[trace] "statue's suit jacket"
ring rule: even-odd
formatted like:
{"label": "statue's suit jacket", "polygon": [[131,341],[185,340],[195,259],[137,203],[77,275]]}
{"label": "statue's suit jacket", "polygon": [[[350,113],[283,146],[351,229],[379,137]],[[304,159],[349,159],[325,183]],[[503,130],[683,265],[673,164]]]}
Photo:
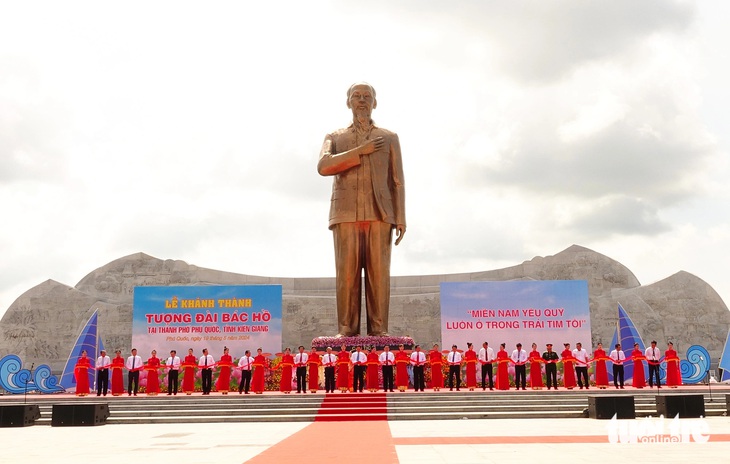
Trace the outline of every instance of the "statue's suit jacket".
{"label": "statue's suit jacket", "polygon": [[[334,175],[329,222],[330,229],[337,223],[357,222],[357,209],[358,195],[362,196],[363,192],[358,192],[358,173],[364,173],[361,163],[370,162],[370,180],[377,208],[381,221],[395,225],[405,225],[405,193],[400,145],[398,137],[396,133],[374,126],[370,134],[371,140],[379,136],[384,137],[385,143],[382,148],[368,155],[361,156],[357,153],[341,154],[357,147],[355,128],[351,126],[334,132],[325,137],[318,165],[318,172],[324,176]],[[360,201],[371,201],[366,198],[360,198]]]}

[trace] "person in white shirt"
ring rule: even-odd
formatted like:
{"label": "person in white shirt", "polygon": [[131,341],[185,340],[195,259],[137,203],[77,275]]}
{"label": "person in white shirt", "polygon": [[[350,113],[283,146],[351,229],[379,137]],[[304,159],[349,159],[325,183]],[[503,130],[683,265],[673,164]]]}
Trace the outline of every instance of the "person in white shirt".
{"label": "person in white shirt", "polygon": [[526,363],[528,358],[527,353],[522,347],[522,343],[516,343],[516,349],[512,353],[511,358],[515,365],[515,382],[516,390],[520,390],[520,385],[522,390],[526,390]]}
{"label": "person in white shirt", "polygon": [[143,367],[143,363],[141,357],[137,355],[137,349],[133,348],[131,351],[131,356],[128,357],[125,366],[128,371],[128,396],[132,395],[137,396],[139,385],[139,372]]}
{"label": "person in white shirt", "polygon": [[176,395],[178,391],[179,377],[179,371],[181,364],[181,360],[176,354],[176,350],[170,350],[170,356],[167,358],[166,365],[168,368],[168,391],[167,395]]}
{"label": "person in white shirt", "polygon": [[326,352],[322,358],[322,363],[324,367],[325,381],[325,387],[326,393],[333,393],[336,387],[335,376],[335,368],[337,361],[337,356],[332,353],[332,347],[327,347]]}
{"label": "person in white shirt", "polygon": [[203,355],[199,359],[198,366],[201,370],[201,379],[203,395],[209,395],[212,388],[212,369],[215,363],[213,356],[209,355],[206,347],[202,351]]}
{"label": "person in white shirt", "polygon": [[411,365],[413,366],[414,386],[414,390],[423,392],[425,387],[424,366],[426,362],[426,355],[421,350],[420,345],[415,345],[415,351],[411,355]]}
{"label": "person in white shirt", "polygon": [[239,359],[238,366],[241,371],[241,381],[239,384],[238,392],[240,395],[243,391],[245,394],[249,394],[250,384],[251,383],[252,367],[254,360],[251,356],[250,350],[246,350],[244,355]]}
{"label": "person in white shirt", "polygon": [[448,353],[447,357],[447,361],[449,364],[449,381],[450,391],[454,391],[453,390],[455,382],[457,392],[460,391],[461,376],[460,375],[461,371],[461,367],[462,357],[461,353],[457,351],[457,345],[453,344],[452,347],[452,351]]}
{"label": "person in white shirt", "polygon": [[579,342],[576,343],[576,348],[572,350],[573,357],[577,360],[575,364],[575,368],[578,386],[579,386],[579,389],[583,389],[583,380],[585,383],[585,388],[589,390],[589,382],[587,360],[588,362],[588,354],[586,350],[582,348],[582,344]]}
{"label": "person in white shirt", "polygon": [[306,395],[307,386],[306,382],[308,354],[304,351],[304,346],[299,346],[299,352],[295,355],[294,359],[294,363],[296,367],[297,394],[303,391]]}
{"label": "person in white shirt", "polygon": [[383,378],[383,388],[385,392],[393,392],[394,386],[393,366],[395,365],[395,358],[388,345],[384,345],[383,352],[379,356],[379,362],[381,366]]}
{"label": "person in white shirt", "polygon": [[97,373],[97,396],[101,395],[106,396],[107,395],[109,379],[109,368],[111,364],[111,359],[107,355],[105,350],[100,350],[100,356],[96,359],[95,366]]}
{"label": "person in white shirt", "polygon": [[620,343],[617,343],[614,350],[612,350],[609,356],[613,363],[613,375],[615,388],[624,389],[624,368],[623,363],[625,360],[625,353],[621,349]]}
{"label": "person in white shirt", "polygon": [[352,353],[350,361],[354,365],[353,374],[353,392],[362,392],[365,385],[365,375],[367,364],[367,355],[363,352],[361,346],[357,346],[356,351]]}
{"label": "person in white shirt", "polygon": [[486,391],[486,377],[489,376],[489,389],[493,391],[493,362],[495,357],[493,349],[489,347],[487,342],[484,342],[482,347],[479,351],[478,355],[478,359],[481,364],[482,382],[482,389]]}
{"label": "person in white shirt", "polygon": [[657,342],[653,340],[650,347],[645,350],[645,356],[647,359],[649,370],[649,385],[651,389],[654,384],[654,377],[656,381],[657,388],[661,388],[659,362],[661,356],[661,352],[657,347]]}

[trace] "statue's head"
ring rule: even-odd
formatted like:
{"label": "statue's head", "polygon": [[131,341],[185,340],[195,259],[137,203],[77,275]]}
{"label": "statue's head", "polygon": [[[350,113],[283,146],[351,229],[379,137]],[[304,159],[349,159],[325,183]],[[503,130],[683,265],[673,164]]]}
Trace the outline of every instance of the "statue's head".
{"label": "statue's head", "polygon": [[369,116],[373,109],[377,107],[376,93],[374,89],[370,84],[363,82],[352,84],[347,92],[347,107],[350,108],[355,116],[364,115]]}
{"label": "statue's head", "polygon": [[365,87],[369,88],[369,90],[371,93],[374,100],[376,96],[376,94],[375,90],[373,86],[366,82],[358,82],[351,85],[347,92],[347,97],[349,102],[349,100],[351,95],[356,87]]}

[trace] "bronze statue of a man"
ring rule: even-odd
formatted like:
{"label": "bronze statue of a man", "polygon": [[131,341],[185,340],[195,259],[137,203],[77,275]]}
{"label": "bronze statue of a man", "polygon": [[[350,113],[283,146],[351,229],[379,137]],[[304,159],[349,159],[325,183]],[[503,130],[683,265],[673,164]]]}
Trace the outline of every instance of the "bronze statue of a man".
{"label": "bronze statue of a man", "polygon": [[377,105],[375,89],[367,83],[358,83],[351,86],[347,93],[347,106],[353,113],[353,122],[349,127],[332,132],[325,137],[318,164],[319,175],[334,176],[329,221],[329,228],[333,231],[336,267],[336,290],[339,336],[360,335],[361,295],[361,277],[364,272],[368,335],[387,335],[390,292],[390,265],[392,234],[396,230],[395,246],[400,243],[406,230],[405,213],[405,192],[400,145],[397,134],[374,125],[370,115]]}

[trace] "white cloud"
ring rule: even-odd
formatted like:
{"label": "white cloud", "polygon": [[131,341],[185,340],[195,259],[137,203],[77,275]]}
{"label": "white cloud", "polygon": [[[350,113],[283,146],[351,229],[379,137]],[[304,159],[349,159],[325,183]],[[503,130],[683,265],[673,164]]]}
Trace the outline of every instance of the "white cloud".
{"label": "white cloud", "polygon": [[406,173],[408,233],[393,255],[394,274],[465,272],[514,265],[538,255],[551,255],[577,242],[625,263],[642,281],[657,280],[684,268],[711,283],[724,297],[730,295],[719,257],[730,245],[727,205],[728,139],[720,129],[728,127],[726,80],[714,80],[715,71],[726,77],[728,68],[720,58],[727,36],[718,7],[691,2],[460,2],[458,6],[436,2],[371,2],[368,7],[340,2],[200,3],[127,3],[124,8],[96,2],[49,2],[41,8],[19,2],[0,4],[0,200],[3,222],[0,232],[0,312],[22,291],[50,277],[72,286],[88,272],[116,258],[139,251],[217,269],[272,276],[334,275],[331,236],[326,226],[331,179],[318,176],[315,167],[323,135],[349,122],[344,93],[352,81],[367,80],[377,88],[376,123],[400,133]]}

